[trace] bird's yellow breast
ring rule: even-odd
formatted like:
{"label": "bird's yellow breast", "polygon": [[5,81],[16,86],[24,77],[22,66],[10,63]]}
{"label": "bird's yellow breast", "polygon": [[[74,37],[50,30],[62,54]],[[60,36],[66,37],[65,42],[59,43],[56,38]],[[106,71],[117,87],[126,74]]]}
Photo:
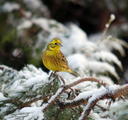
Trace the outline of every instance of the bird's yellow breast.
{"label": "bird's yellow breast", "polygon": [[59,50],[58,52],[56,51],[52,52],[54,51],[45,51],[43,54],[43,58],[42,58],[44,66],[48,69],[54,71],[64,71],[64,68],[67,66],[63,67],[64,65],[62,61],[61,57],[59,53]]}

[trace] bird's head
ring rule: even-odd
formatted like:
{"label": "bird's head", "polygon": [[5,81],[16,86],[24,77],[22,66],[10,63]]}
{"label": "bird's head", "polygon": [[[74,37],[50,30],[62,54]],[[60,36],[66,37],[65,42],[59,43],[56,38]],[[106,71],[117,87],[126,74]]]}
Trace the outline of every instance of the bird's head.
{"label": "bird's head", "polygon": [[60,50],[60,49],[62,46],[61,41],[59,39],[55,38],[47,45],[47,50]]}

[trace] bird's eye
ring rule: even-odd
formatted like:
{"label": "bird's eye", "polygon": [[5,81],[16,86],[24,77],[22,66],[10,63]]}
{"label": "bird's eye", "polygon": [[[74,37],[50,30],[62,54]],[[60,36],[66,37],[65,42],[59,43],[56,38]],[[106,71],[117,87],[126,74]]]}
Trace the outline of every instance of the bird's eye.
{"label": "bird's eye", "polygon": [[54,44],[57,45],[57,43]]}

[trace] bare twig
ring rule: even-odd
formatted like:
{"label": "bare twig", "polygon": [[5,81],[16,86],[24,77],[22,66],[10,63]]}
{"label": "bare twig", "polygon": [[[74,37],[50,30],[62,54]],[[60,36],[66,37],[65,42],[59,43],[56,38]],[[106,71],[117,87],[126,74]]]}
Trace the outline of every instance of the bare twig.
{"label": "bare twig", "polygon": [[55,76],[55,77],[50,84],[50,85],[56,80],[57,76]]}
{"label": "bare twig", "polygon": [[86,77],[88,78],[83,78],[78,80],[74,82],[69,84],[68,87],[69,88],[74,86],[78,84],[86,81],[90,81],[97,82],[105,87],[110,86],[108,84],[101,80],[96,78],[90,77]]}
{"label": "bare twig", "polygon": [[66,83],[64,79],[63,79],[61,75],[56,72],[51,72],[51,73],[48,79],[50,80],[52,76],[56,76],[55,77],[51,83],[54,82],[57,77],[59,77],[63,83],[64,86]]}
{"label": "bare twig", "polygon": [[53,73],[52,71],[48,79],[50,80],[52,75],[56,72]]}
{"label": "bare twig", "polygon": [[19,107],[18,109],[20,109],[24,107],[30,106],[30,104],[39,100],[44,100],[48,99],[47,96],[43,96],[43,95],[39,97],[37,97],[27,102],[20,106]]}
{"label": "bare twig", "polygon": [[100,108],[104,111],[109,110],[105,108],[98,104],[95,105]]}
{"label": "bare twig", "polygon": [[71,109],[77,113],[81,114],[76,110],[77,109],[72,108]]}
{"label": "bare twig", "polygon": [[58,120],[58,117],[62,109],[59,109],[59,110],[55,118],[55,120]]}
{"label": "bare twig", "polygon": [[64,86],[66,83],[65,81],[60,74],[55,73],[55,75],[59,77],[63,83]]}
{"label": "bare twig", "polygon": [[124,101],[125,101],[125,97],[122,95],[119,97]]}
{"label": "bare twig", "polygon": [[115,16],[112,14],[111,13],[110,18],[108,22],[105,26],[105,29],[102,35],[102,37],[100,41],[98,41],[97,45],[98,45],[105,39],[107,31],[108,31],[108,29],[113,21],[115,20]]}

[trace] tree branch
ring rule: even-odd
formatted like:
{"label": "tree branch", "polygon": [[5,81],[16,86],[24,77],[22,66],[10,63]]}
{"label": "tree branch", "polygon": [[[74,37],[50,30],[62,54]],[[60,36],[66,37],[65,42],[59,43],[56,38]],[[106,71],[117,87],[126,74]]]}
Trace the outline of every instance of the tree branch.
{"label": "tree branch", "polygon": [[29,101],[19,106],[18,109],[23,109],[21,108],[26,107],[30,106],[30,104],[39,100],[49,99],[46,97],[48,96],[43,96],[42,94],[42,96],[34,98],[35,99],[32,99]]}
{"label": "tree branch", "polygon": [[109,86],[108,87],[103,89],[103,88],[98,89],[94,91],[94,90],[89,91],[79,94],[75,99],[66,101],[67,102],[59,102],[59,107],[62,109],[74,107],[81,105],[86,103],[87,104],[83,112],[81,118],[80,116],[80,120],[85,120],[89,114],[91,110],[96,104],[99,100],[108,99],[112,98],[110,99],[115,100],[116,98],[122,96],[120,95],[124,95],[128,93],[128,84],[125,85],[121,86],[117,85],[113,85]]}
{"label": "tree branch", "polygon": [[[106,83],[101,80],[94,78],[91,77],[87,78],[83,78],[66,85],[64,85],[60,88],[57,91],[49,100],[47,104],[44,107],[43,105],[42,111],[45,112],[54,102],[59,101],[58,104],[60,108],[60,109],[69,108],[75,107],[80,105],[83,104],[87,103],[87,104],[83,112],[81,118],[80,116],[80,120],[85,120],[89,114],[91,110],[96,104],[99,100],[106,99],[110,99],[110,97],[113,101],[114,100],[118,97],[119,97],[128,93],[128,84],[122,86],[116,85],[112,85],[110,86]],[[105,87],[103,88],[98,89],[94,90],[88,91],[81,93],[76,97],[72,100],[69,100],[65,102],[60,102],[59,99],[58,99],[61,94],[68,89],[80,83],[84,82],[87,81],[92,81],[97,82],[103,85]]]}
{"label": "tree branch", "polygon": [[80,83],[87,81],[92,81],[97,82],[101,84],[106,87],[107,86],[109,85],[101,80],[95,78],[89,77],[91,78],[83,78],[79,80],[75,81],[72,83],[65,85],[64,85],[60,88],[57,90],[56,94],[51,97],[48,102],[43,108],[42,111],[44,112],[56,101],[63,92],[69,88],[74,86]]}

